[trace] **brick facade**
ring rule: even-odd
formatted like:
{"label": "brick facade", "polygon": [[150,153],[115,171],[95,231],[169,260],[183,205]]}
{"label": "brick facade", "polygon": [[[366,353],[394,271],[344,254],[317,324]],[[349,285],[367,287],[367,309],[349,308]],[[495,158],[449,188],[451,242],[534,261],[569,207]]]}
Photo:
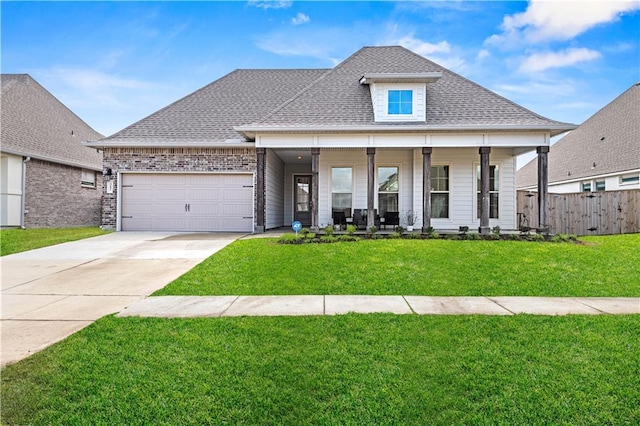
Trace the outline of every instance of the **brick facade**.
{"label": "brick facade", "polygon": [[112,174],[108,179],[113,180],[113,192],[109,194],[105,191],[102,201],[102,228],[116,230],[117,224],[118,172],[169,172],[184,173],[207,172],[256,172],[256,154],[254,148],[106,148],[103,155],[104,161],[104,170],[111,169]]}
{"label": "brick facade", "polygon": [[29,228],[64,227],[99,226],[101,215],[102,177],[100,173],[96,171],[96,188],[83,187],[81,184],[82,168],[70,166],[34,159],[26,163],[25,226]]}

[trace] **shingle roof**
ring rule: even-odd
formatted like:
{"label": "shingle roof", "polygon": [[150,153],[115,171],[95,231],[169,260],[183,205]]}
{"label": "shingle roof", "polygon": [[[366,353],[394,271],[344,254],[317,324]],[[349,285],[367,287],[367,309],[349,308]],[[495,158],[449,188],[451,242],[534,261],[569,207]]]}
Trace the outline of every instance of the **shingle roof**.
{"label": "shingle roof", "polygon": [[84,147],[82,143],[89,140],[94,140],[103,137],[78,117],[56,98],[27,74],[1,74],[1,151],[9,153],[42,159],[54,162],[97,170],[102,170],[102,155],[92,148]]}
{"label": "shingle roof", "polygon": [[[487,129],[507,128],[512,129],[532,128],[560,133],[576,126],[547,119],[520,106],[402,47],[364,47],[333,69],[285,70],[237,70],[94,145],[169,145],[174,146],[247,140],[253,129],[287,129],[322,128],[327,130],[353,128],[377,128],[389,127],[409,129],[418,125],[421,130],[439,129],[456,130],[464,128]],[[422,123],[386,123],[382,125],[375,122],[369,87],[359,83],[364,74],[422,74],[431,72],[443,74],[436,83],[427,84],[427,121]]]}
{"label": "shingle roof", "polygon": [[244,136],[233,130],[233,126],[255,121],[268,114],[328,71],[324,69],[281,69],[275,70],[264,69],[260,70],[236,70],[109,137],[104,140],[108,144],[135,143],[160,145],[165,144],[224,142],[228,140],[244,140]]}
{"label": "shingle roof", "polygon": [[360,50],[320,78],[311,86],[273,113],[255,124],[260,127],[271,126],[301,126],[318,125],[375,126],[369,87],[360,83],[360,79],[367,73],[417,73],[442,72],[442,77],[435,83],[427,84],[427,106],[425,127],[476,126],[490,127],[499,125],[522,126],[567,126],[567,124],[547,119],[528,110],[480,86],[427,59],[402,47],[393,46],[389,47],[365,47]]}
{"label": "shingle roof", "polygon": [[[549,182],[551,183],[631,170],[640,168],[640,82],[635,84],[588,119],[576,129],[551,146],[549,154]],[[537,167],[535,158],[517,172],[517,184],[519,188],[537,185]]]}

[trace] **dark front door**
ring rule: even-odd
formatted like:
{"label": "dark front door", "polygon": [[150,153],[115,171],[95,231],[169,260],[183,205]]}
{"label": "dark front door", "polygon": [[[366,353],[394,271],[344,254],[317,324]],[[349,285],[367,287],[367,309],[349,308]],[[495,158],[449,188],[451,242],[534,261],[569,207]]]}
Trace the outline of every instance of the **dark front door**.
{"label": "dark front door", "polygon": [[303,226],[307,227],[311,226],[311,199],[312,195],[311,193],[312,187],[311,182],[313,178],[309,175],[296,175],[294,178],[294,221],[300,221]]}

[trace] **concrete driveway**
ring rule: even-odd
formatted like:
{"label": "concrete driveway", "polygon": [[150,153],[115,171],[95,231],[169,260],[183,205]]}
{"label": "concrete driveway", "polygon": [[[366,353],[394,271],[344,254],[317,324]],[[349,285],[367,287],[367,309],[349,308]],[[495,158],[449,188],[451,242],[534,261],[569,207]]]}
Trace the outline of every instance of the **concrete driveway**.
{"label": "concrete driveway", "polygon": [[0,258],[1,276],[1,344],[0,362],[1,366],[18,361],[56,342],[85,327],[101,317],[121,310],[168,284],[214,253],[245,234],[208,234],[129,232],[118,232],[74,242],[67,243],[7,256]]}

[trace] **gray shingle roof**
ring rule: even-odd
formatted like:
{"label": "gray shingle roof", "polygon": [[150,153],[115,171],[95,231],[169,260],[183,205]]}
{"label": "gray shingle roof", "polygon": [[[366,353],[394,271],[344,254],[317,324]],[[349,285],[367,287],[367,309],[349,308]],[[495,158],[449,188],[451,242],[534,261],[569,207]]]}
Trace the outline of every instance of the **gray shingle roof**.
{"label": "gray shingle roof", "polygon": [[265,69],[261,70],[236,70],[113,135],[105,139],[106,145],[133,143],[162,145],[167,144],[221,142],[229,140],[244,140],[244,136],[233,130],[233,126],[255,121],[268,114],[328,71],[324,69],[286,69],[274,70]]}
{"label": "gray shingle roof", "polygon": [[567,127],[567,123],[550,120],[532,112],[402,47],[364,47],[319,79],[309,88],[265,118],[253,124],[260,127],[276,126],[311,126],[315,125],[338,126],[376,126],[368,86],[360,84],[360,79],[367,73],[396,73],[403,74],[441,72],[443,76],[435,83],[427,84],[427,106],[425,127],[482,126],[489,128],[493,126],[552,126]]}
{"label": "gray shingle roof", "polygon": [[[557,182],[631,170],[640,168],[640,83],[636,83],[614,100],[588,119],[576,129],[551,146],[549,154],[549,183]],[[535,159],[521,168],[517,174],[517,186],[521,188],[537,184],[537,164]]]}
{"label": "gray shingle roof", "polygon": [[[321,128],[329,130],[351,127],[381,129],[385,126],[410,130],[420,124],[418,130],[471,128],[493,129],[501,127],[515,129],[535,128],[560,133],[576,126],[547,119],[528,110],[404,48],[396,47],[366,47],[355,53],[333,69],[283,70],[237,70],[231,73],[94,145],[114,146],[121,145],[174,146],[245,141],[253,129],[288,129]],[[364,74],[422,74],[431,72],[443,73],[437,83],[427,84],[427,121],[422,123],[386,123],[382,125],[375,122],[369,87],[359,83]]]}
{"label": "gray shingle roof", "polygon": [[1,74],[1,151],[9,153],[42,159],[54,162],[97,170],[102,170],[102,155],[92,148],[84,147],[82,143],[89,140],[94,140],[103,137],[78,117],[56,98],[27,74]]}

